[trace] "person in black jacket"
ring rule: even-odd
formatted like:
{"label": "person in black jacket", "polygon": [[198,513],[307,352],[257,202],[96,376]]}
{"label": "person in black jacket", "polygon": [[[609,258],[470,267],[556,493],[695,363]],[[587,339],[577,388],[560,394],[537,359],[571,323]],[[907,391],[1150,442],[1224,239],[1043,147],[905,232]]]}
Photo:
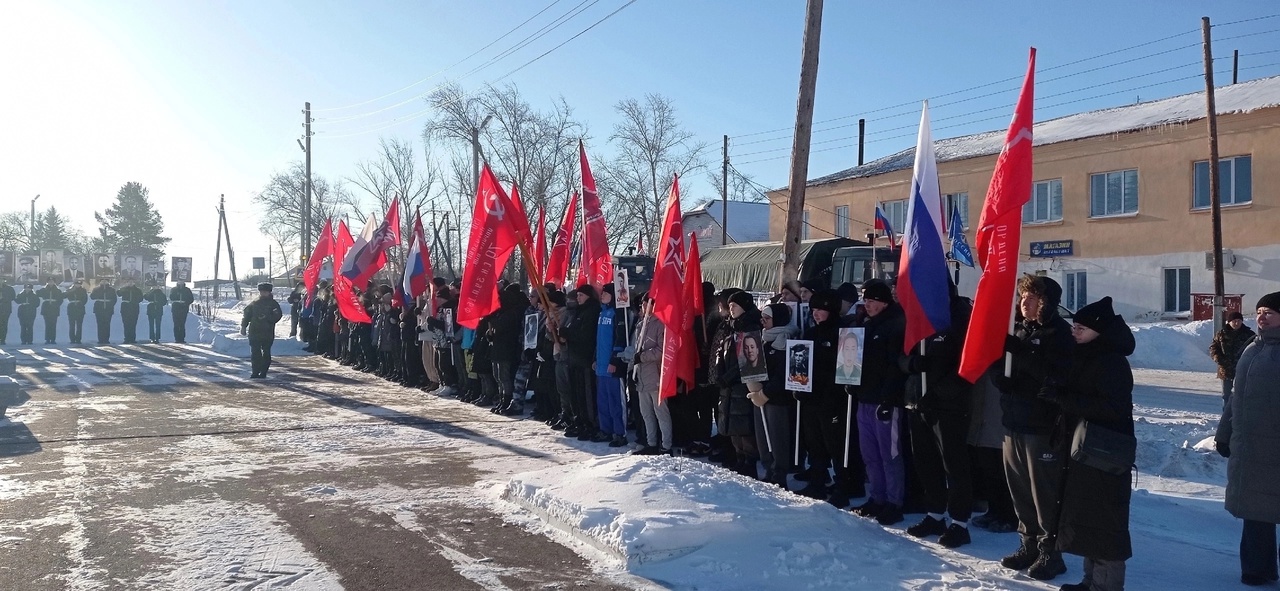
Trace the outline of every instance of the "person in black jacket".
{"label": "person in black jacket", "polygon": [[168,300],[161,287],[157,284],[146,294],[145,299],[148,303],[147,306],[147,311],[149,334],[149,341],[153,344],[159,343],[161,336],[161,330],[164,307],[168,304]]}
{"label": "person in black jacket", "polygon": [[[1132,437],[1134,433],[1132,410],[1133,374],[1126,357],[1135,351],[1135,339],[1129,327],[1119,315],[1114,314],[1110,296],[1082,308],[1073,316],[1076,347],[1065,387],[1049,397],[1049,401],[1058,404],[1067,418],[1065,433],[1073,433],[1079,423],[1087,422],[1090,428],[1098,427]],[[1125,576],[1125,561],[1132,556],[1129,522],[1131,470],[1117,475],[1068,459],[1057,531],[1057,550],[1084,556],[1082,583],[1061,587],[1068,591],[1123,591]]]}
{"label": "person in black jacket", "polygon": [[34,322],[41,299],[36,294],[31,283],[24,285],[23,291],[17,294],[14,300],[18,305],[18,317],[20,325],[20,340],[23,345],[33,345],[33,328]]}
{"label": "person in black jacket", "polygon": [[298,283],[289,295],[287,301],[290,306],[290,338],[294,338],[298,335],[298,331],[304,291],[304,283]]}
{"label": "person in black jacket", "polygon": [[144,298],[144,294],[136,284],[129,280],[125,280],[123,287],[119,290],[120,302],[120,313],[122,318],[124,337],[123,344],[131,344],[136,342],[136,326],[140,311],[140,305]]}
{"label": "person in black jacket", "polygon": [[539,317],[536,348],[528,353],[533,356],[530,380],[536,403],[533,415],[535,419],[545,422],[549,425],[561,414],[560,399],[556,391],[556,378],[557,372],[553,334],[549,328],[558,316],[565,302],[564,293],[548,289],[546,306],[539,301]]}
{"label": "person in black jacket", "polygon": [[901,441],[903,401],[905,377],[900,368],[899,359],[902,355],[905,336],[905,315],[894,299],[891,287],[883,281],[874,279],[864,283],[863,290],[867,319],[865,324],[863,369],[860,386],[846,386],[858,399],[857,421],[859,446],[870,484],[868,501],[854,511],[859,515],[876,519],[881,525],[891,525],[901,522],[906,490],[906,470]]}
{"label": "person in black jacket", "polygon": [[491,369],[498,389],[498,399],[491,410],[497,414],[511,416],[523,414],[523,392],[515,392],[516,369],[521,359],[523,348],[523,330],[525,311],[528,306],[528,300],[523,294],[519,284],[514,283],[509,285],[499,294],[500,308],[491,324],[489,333],[491,344],[490,356],[492,363]]}
{"label": "person in black jacket", "polygon": [[[972,310],[971,301],[958,295],[955,284],[950,283],[950,327],[923,340],[924,355],[917,346],[912,353],[901,358],[901,368],[907,373],[906,404],[909,411],[912,462],[923,491],[927,515],[918,523],[906,529],[914,537],[939,536],[939,544],[950,549],[970,543],[968,523],[972,511],[973,497],[972,477],[967,439],[970,421],[971,385],[958,375],[961,354]],[[945,521],[948,516],[951,521],[949,527]]]}
{"label": "person in black jacket", "polygon": [[589,440],[599,433],[598,420],[595,401],[595,373],[592,369],[595,355],[597,326],[600,312],[600,305],[594,288],[590,284],[577,287],[576,296],[578,303],[573,319],[560,336],[562,351],[568,353],[571,385],[573,389],[573,416],[578,423],[565,430],[566,437],[576,437],[580,440]]}
{"label": "person in black jacket", "polygon": [[1253,330],[1243,324],[1243,315],[1239,312],[1232,312],[1228,318],[1228,323],[1214,337],[1209,348],[1209,354],[1218,366],[1217,376],[1222,382],[1222,390],[1224,402],[1231,396],[1236,366],[1241,355],[1247,345],[1253,341],[1256,335]]}
{"label": "person in black jacket", "polygon": [[16,294],[12,286],[10,286],[6,278],[0,276],[0,345],[6,344],[9,319],[12,313],[13,305]]}
{"label": "person in black jacket", "polygon": [[[849,421],[852,413],[852,400],[846,388],[835,383],[841,323],[841,302],[837,291],[829,289],[818,289],[809,296],[810,313],[814,322],[804,333],[804,339],[813,341],[813,370],[811,374],[812,393],[794,393],[800,403],[802,439],[809,458],[809,484],[799,493],[818,498],[826,491],[826,501],[841,509],[847,507],[851,499],[865,495],[863,458],[859,450],[858,439]],[[834,471],[834,487],[824,491],[828,465]]]}
{"label": "person in black jacket", "polygon": [[1028,575],[1039,580],[1050,580],[1065,572],[1066,567],[1056,547],[1057,516],[1066,437],[1054,437],[1054,430],[1062,419],[1061,407],[1049,400],[1061,396],[1070,371],[1075,344],[1069,324],[1059,316],[1057,309],[1062,293],[1061,285],[1048,277],[1025,275],[1018,282],[1019,303],[1014,333],[1006,339],[1006,350],[1012,354],[1012,377],[997,376],[995,382],[1001,393],[1002,421],[1006,429],[1003,449],[1005,469],[1019,524],[1021,544],[1018,550],[1002,559],[1002,565],[1013,570],[1028,570]]}
{"label": "person in black jacket", "polygon": [[72,287],[67,290],[65,294],[67,301],[67,314],[69,322],[69,342],[75,344],[82,344],[82,335],[83,323],[89,295],[83,286],[83,280],[76,279]]}
{"label": "person in black jacket", "polygon": [[36,292],[41,299],[40,312],[44,322],[45,334],[45,344],[55,344],[57,320],[61,312],[61,307],[65,296],[55,283],[49,281],[44,288]]}
{"label": "person in black jacket", "polygon": [[748,397],[749,392],[763,392],[762,382],[744,383],[738,359],[738,347],[740,335],[761,330],[760,313],[749,293],[735,289],[727,298],[728,330],[722,331],[714,350],[716,384],[720,389],[717,417],[717,431],[728,438],[734,453],[734,462],[731,468],[740,473],[755,478],[759,477],[757,465],[759,457],[754,434],[754,406]]}
{"label": "person in black jacket", "polygon": [[784,304],[776,303],[767,306],[761,310],[762,339],[768,378],[761,392],[748,392],[748,398],[757,408],[753,418],[757,448],[765,470],[764,481],[788,488],[787,476],[793,467],[794,457],[794,426],[793,422],[794,398],[785,390],[786,341],[795,337],[798,332],[790,325],[791,315],[790,308]]}
{"label": "person in black jacket", "polygon": [[91,298],[94,302],[93,309],[97,326],[97,336],[99,344],[109,344],[110,340],[111,322],[119,295],[108,279],[101,279],[91,293]]}
{"label": "person in black jacket", "polygon": [[170,290],[168,298],[170,304],[174,338],[175,342],[179,344],[185,343],[187,319],[190,307],[194,300],[191,290],[185,286],[185,282],[179,281],[174,288]]}
{"label": "person in black jacket", "polygon": [[273,285],[265,282],[258,285],[259,297],[245,307],[241,324],[241,335],[248,334],[251,350],[252,378],[265,378],[271,363],[271,350],[275,335],[275,325],[283,316],[282,310],[279,304],[272,296]]}

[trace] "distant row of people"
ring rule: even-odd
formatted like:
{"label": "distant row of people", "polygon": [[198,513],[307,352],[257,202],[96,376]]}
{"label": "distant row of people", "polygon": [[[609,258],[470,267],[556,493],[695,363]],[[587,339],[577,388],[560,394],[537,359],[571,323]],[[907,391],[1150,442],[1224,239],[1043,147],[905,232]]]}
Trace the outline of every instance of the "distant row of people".
{"label": "distant row of people", "polygon": [[9,320],[16,304],[20,330],[20,345],[34,345],[34,325],[37,314],[44,319],[44,344],[57,344],[57,324],[65,308],[68,324],[67,340],[72,344],[82,344],[84,315],[91,309],[96,319],[98,344],[110,344],[112,319],[118,307],[123,326],[125,344],[135,343],[137,338],[137,321],[141,313],[141,306],[145,301],[150,343],[160,343],[163,313],[166,306],[171,308],[174,342],[185,343],[187,315],[194,300],[191,290],[181,281],[166,294],[163,288],[156,286],[145,292],[133,281],[123,281],[118,291],[109,280],[100,280],[91,292],[86,290],[81,280],[77,280],[65,291],[52,281],[37,290],[30,282],[17,291],[4,279],[0,277],[0,345],[6,345]]}

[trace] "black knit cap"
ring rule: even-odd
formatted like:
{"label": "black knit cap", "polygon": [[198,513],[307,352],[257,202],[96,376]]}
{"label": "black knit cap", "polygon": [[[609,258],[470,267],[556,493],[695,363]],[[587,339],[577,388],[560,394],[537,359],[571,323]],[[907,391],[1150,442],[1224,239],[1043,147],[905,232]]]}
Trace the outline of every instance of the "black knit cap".
{"label": "black knit cap", "polygon": [[592,285],[588,284],[583,285],[578,287],[577,290],[578,293],[586,296],[591,299],[597,299],[596,291]]}
{"label": "black knit cap", "polygon": [[825,288],[824,285],[820,279],[815,278],[811,278],[800,283],[801,286],[815,293]]}
{"label": "black knit cap", "polygon": [[1274,311],[1280,312],[1280,292],[1274,292],[1263,296],[1259,299],[1255,308],[1268,308]]}
{"label": "black knit cap", "polygon": [[834,315],[840,314],[840,305],[841,301],[839,296],[835,290],[829,288],[817,291],[811,298],[809,303],[811,310],[822,310]]}
{"label": "black knit cap", "polygon": [[547,296],[549,301],[559,307],[564,307],[566,304],[567,298],[564,292],[557,291],[548,291]]}
{"label": "black knit cap", "polygon": [[871,300],[889,304],[893,303],[893,299],[892,290],[888,284],[882,280],[878,279],[871,279],[863,284],[863,289],[862,293],[865,300]]}
{"label": "black knit cap", "polygon": [[1236,320],[1243,320],[1244,318],[1241,312],[1235,311],[1237,312],[1231,312],[1227,317],[1228,322]]}
{"label": "black knit cap", "polygon": [[1072,319],[1075,324],[1079,324],[1100,333],[1105,332],[1115,318],[1111,297],[1107,296],[1096,302],[1084,306],[1073,315]]}
{"label": "black knit cap", "polygon": [[859,298],[859,292],[856,286],[847,282],[841,284],[836,290],[841,300],[845,302],[856,303]]}
{"label": "black knit cap", "polygon": [[779,303],[775,303],[767,305],[762,312],[766,315],[772,318],[775,326],[782,326],[789,325],[791,321],[791,308],[785,304]]}

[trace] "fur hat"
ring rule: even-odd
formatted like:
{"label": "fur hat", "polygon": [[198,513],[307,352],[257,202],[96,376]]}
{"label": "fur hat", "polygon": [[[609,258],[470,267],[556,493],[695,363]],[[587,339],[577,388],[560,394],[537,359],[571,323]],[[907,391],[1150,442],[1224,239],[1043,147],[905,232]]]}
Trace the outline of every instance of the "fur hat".
{"label": "fur hat", "polygon": [[1280,292],[1274,292],[1263,296],[1257,302],[1256,308],[1268,308],[1274,311],[1280,312]]}
{"label": "fur hat", "polygon": [[863,284],[863,297],[865,300],[882,302],[886,304],[890,304],[894,303],[892,290],[886,282],[878,279],[872,279]]}
{"label": "fur hat", "polygon": [[742,291],[737,291],[728,296],[729,303],[736,304],[744,310],[751,311],[756,309],[754,299],[748,292]]}
{"label": "fur hat", "polygon": [[837,316],[840,312],[840,298],[836,291],[828,288],[817,291],[811,298],[809,303],[811,310],[822,310]]}
{"label": "fur hat", "polygon": [[263,282],[256,285],[259,292],[266,291],[273,291],[273,285],[268,282]]}
{"label": "fur hat", "polygon": [[856,286],[847,282],[841,284],[836,290],[842,302],[856,303],[859,298],[859,292]]}
{"label": "fur hat", "polygon": [[1100,333],[1105,332],[1115,318],[1111,297],[1107,296],[1098,301],[1085,306],[1075,313],[1072,319],[1075,324],[1079,324]]}

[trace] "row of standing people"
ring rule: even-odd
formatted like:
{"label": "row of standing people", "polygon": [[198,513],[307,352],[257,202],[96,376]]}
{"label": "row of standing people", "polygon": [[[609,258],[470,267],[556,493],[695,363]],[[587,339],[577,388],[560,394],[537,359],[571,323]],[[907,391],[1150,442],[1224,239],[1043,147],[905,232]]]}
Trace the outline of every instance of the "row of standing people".
{"label": "row of standing people", "polygon": [[65,308],[68,324],[67,341],[72,344],[83,344],[83,324],[87,311],[91,310],[96,318],[98,344],[110,344],[112,318],[118,309],[121,317],[125,344],[135,343],[137,338],[137,321],[145,301],[149,341],[158,344],[162,338],[161,331],[164,308],[169,306],[173,320],[173,336],[176,343],[184,343],[186,338],[186,320],[194,299],[191,290],[181,281],[166,294],[163,288],[156,286],[145,292],[135,283],[125,280],[118,291],[109,280],[99,281],[92,291],[88,291],[81,280],[76,280],[65,291],[52,281],[38,289],[32,284],[24,284],[21,290],[17,290],[0,277],[0,345],[7,344],[9,319],[16,309],[20,332],[20,345],[34,344],[36,316],[43,318],[44,344],[56,344],[59,319]]}

